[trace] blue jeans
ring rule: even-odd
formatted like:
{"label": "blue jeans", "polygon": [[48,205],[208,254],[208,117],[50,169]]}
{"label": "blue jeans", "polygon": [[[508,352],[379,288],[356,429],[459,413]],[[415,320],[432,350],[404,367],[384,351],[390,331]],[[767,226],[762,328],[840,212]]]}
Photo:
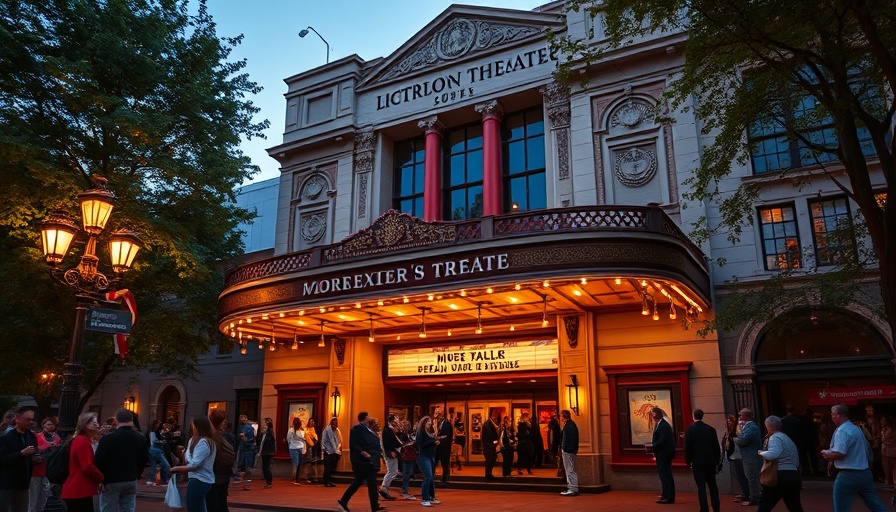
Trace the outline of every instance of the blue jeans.
{"label": "blue jeans", "polygon": [[206,496],[212,488],[212,483],[206,483],[194,478],[190,478],[188,482],[186,493],[185,504],[188,512],[206,512]]}
{"label": "blue jeans", "polygon": [[435,498],[434,487],[434,478],[433,474],[434,466],[434,459],[422,456],[418,458],[417,462],[423,474],[423,480],[421,486],[422,501],[430,501]]}
{"label": "blue jeans", "polygon": [[104,484],[103,489],[99,500],[100,508],[100,512],[134,512],[136,504],[137,483],[135,479],[134,481],[123,482]]}
{"label": "blue jeans", "polygon": [[159,468],[161,471],[161,478],[162,484],[167,484],[170,477],[170,466],[165,456],[164,450],[160,447],[151,447],[149,450],[149,456],[150,460],[149,465],[149,470],[148,481],[155,482],[157,471]]}
{"label": "blue jeans", "polygon": [[858,494],[871,512],[887,512],[886,508],[882,503],[877,495],[871,470],[841,470],[836,477],[833,489],[833,512],[849,512],[854,498]]}
{"label": "blue jeans", "polygon": [[402,460],[401,462],[402,472],[402,494],[409,494],[409,483],[414,472],[414,468],[415,462],[410,460],[410,462]]}
{"label": "blue jeans", "polygon": [[299,477],[299,469],[301,465],[302,457],[302,449],[288,449],[291,457],[294,470],[294,481],[298,481]]}

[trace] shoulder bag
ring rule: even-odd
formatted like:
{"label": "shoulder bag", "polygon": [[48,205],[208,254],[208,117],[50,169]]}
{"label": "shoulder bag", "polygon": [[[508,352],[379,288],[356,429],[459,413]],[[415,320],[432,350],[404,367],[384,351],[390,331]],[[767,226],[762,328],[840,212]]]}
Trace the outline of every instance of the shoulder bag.
{"label": "shoulder bag", "polygon": [[[777,460],[764,460],[763,464],[760,471],[760,485],[767,487],[777,487],[778,483],[777,472],[778,474],[778,461]],[[764,449],[767,450],[771,436],[767,436],[764,445]]]}

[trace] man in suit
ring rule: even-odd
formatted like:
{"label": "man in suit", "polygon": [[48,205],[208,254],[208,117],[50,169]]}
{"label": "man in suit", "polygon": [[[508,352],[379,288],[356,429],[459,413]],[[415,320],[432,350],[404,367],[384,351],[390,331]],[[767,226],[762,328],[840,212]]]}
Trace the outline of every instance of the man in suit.
{"label": "man in suit", "polygon": [[372,512],[385,509],[379,506],[377,482],[377,474],[382,456],[382,449],[379,434],[379,425],[377,419],[369,417],[367,412],[361,412],[358,416],[358,422],[350,431],[349,440],[350,458],[353,474],[353,480],[342,496],[337,502],[341,512],[349,512],[348,502],[360,486],[366,484]]}
{"label": "man in suit", "polygon": [[442,468],[441,485],[447,486],[450,473],[450,468],[451,448],[453,444],[453,439],[454,429],[450,420],[447,417],[443,416],[438,419],[438,426],[436,435],[439,440],[436,450],[436,457]]}
{"label": "man in suit", "polygon": [[494,480],[495,478],[492,473],[496,461],[498,448],[498,442],[500,438],[499,429],[499,414],[496,408],[492,411],[490,419],[484,422],[481,434],[483,453],[485,460],[485,480]]}
{"label": "man in suit", "polygon": [[700,512],[709,512],[706,495],[706,487],[709,487],[711,503],[713,512],[720,512],[720,498],[715,475],[721,459],[721,452],[720,445],[716,430],[702,421],[704,414],[703,410],[697,408],[693,413],[694,423],[685,431],[685,464],[692,469],[697,488]]}
{"label": "man in suit", "polygon": [[655,426],[652,439],[652,446],[662,486],[662,495],[655,503],[662,504],[672,504],[675,500],[675,486],[672,471],[672,461],[676,453],[676,440],[671,425],[665,418],[663,410],[655,406],[651,411]]}

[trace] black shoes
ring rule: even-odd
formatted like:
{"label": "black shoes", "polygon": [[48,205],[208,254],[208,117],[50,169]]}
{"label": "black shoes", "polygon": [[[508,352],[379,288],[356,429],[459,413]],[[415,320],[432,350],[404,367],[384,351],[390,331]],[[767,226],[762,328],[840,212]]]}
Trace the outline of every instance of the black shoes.
{"label": "black shoes", "polygon": [[380,488],[378,491],[381,497],[382,496],[384,499],[389,500],[396,500],[396,497],[395,497],[390,494],[384,489]]}
{"label": "black shoes", "polygon": [[674,501],[664,498],[662,498],[658,500],[655,502],[658,504],[673,504],[674,502]]}
{"label": "black shoes", "polygon": [[337,500],[337,503],[341,512],[350,512],[348,508],[347,503],[343,502],[340,498],[340,500]]}

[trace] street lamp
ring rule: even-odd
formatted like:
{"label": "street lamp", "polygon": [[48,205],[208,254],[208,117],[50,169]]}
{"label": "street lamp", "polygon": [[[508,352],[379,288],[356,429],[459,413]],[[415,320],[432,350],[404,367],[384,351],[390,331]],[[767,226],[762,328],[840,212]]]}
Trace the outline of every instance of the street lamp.
{"label": "street lamp", "polygon": [[301,30],[298,34],[300,38],[304,38],[310,31],[314,32],[326,45],[326,62],[329,63],[330,48],[329,43],[312,27],[310,26],[305,29]]}
{"label": "street lamp", "polygon": [[128,270],[141,246],[141,242],[134,232],[124,229],[117,231],[110,236],[111,265],[115,275],[111,278],[98,271],[99,259],[96,255],[96,238],[104,229],[114,207],[115,195],[106,188],[107,179],[94,176],[96,187],[78,194],[83,229],[89,236],[78,266],[63,270],[55,266],[63,261],[73,240],[80,230],[66,211],[57,209],[41,225],[43,251],[46,263],[50,266],[50,274],[57,281],[73,289],[77,300],[75,322],[71,342],[69,357],[64,369],[62,390],[59,403],[60,433],[66,437],[74,431],[79,410],[83,340],[88,308],[98,304],[109,304],[104,295],[106,291],[113,290],[120,281],[122,273]]}

